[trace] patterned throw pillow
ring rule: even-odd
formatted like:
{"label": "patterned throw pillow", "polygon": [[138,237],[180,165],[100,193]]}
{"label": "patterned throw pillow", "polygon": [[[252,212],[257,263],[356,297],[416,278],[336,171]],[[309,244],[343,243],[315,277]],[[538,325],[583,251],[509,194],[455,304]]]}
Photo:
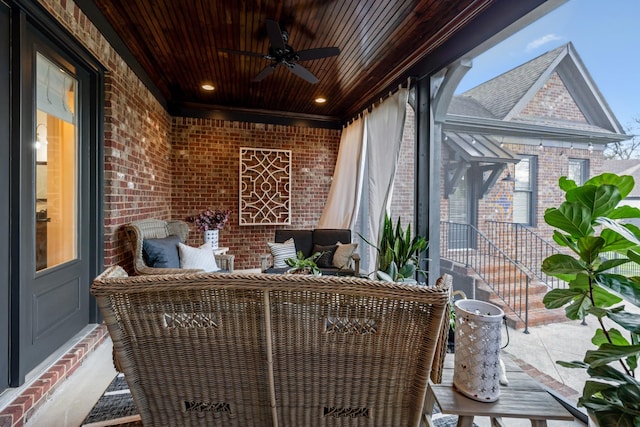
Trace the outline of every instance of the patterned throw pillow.
{"label": "patterned throw pillow", "polygon": [[273,258],[273,268],[286,268],[287,266],[284,260],[291,258],[296,258],[296,251],[295,244],[293,238],[287,240],[283,243],[276,243],[268,242],[269,247]]}
{"label": "patterned throw pillow", "polygon": [[316,261],[317,266],[321,268],[334,268],[333,261],[334,254],[337,248],[337,245],[322,246],[317,244],[313,246],[312,255],[318,252],[322,254]]}
{"label": "patterned throw pillow", "polygon": [[200,269],[206,272],[214,272],[220,270],[217,265],[210,242],[207,242],[198,248],[192,247],[181,243],[179,244],[180,262],[180,267],[184,269]]}
{"label": "patterned throw pillow", "polygon": [[337,242],[337,248],[333,256],[333,266],[342,269],[351,268],[351,257],[357,247],[358,243],[342,244],[341,242]]}

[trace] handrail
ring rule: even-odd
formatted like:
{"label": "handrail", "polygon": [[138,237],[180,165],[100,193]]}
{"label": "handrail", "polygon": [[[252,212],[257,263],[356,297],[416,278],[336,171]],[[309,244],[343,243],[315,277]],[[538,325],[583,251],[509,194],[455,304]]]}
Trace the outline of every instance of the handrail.
{"label": "handrail", "polygon": [[525,324],[525,333],[528,333],[528,314],[530,274],[473,225],[441,221],[441,231],[440,254],[441,258],[453,261],[472,269],[504,302]]}
{"label": "handrail", "polygon": [[524,269],[530,272],[537,278],[539,282],[544,284],[551,289],[566,287],[566,283],[556,277],[550,276],[544,273],[541,268],[543,260],[552,255],[561,253],[558,248],[540,236],[527,226],[519,223],[513,223],[489,220],[487,222],[487,232],[489,239],[493,242],[512,258],[514,261]]}

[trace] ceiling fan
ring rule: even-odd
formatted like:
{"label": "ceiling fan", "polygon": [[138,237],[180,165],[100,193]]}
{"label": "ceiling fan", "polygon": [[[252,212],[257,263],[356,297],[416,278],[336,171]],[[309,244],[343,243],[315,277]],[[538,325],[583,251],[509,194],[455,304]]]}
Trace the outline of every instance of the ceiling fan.
{"label": "ceiling fan", "polygon": [[271,61],[271,64],[264,68],[259,74],[254,77],[253,81],[258,82],[264,79],[275,70],[277,66],[282,65],[299,77],[313,84],[319,81],[317,77],[306,68],[297,63],[300,61],[304,61],[324,58],[339,55],[340,49],[336,47],[327,47],[304,50],[297,52],[288,44],[289,34],[286,30],[281,30],[279,25],[275,20],[266,19],[266,25],[267,33],[270,44],[267,54],[260,54],[252,52],[240,51],[227,51],[229,52],[244,55],[260,57]]}

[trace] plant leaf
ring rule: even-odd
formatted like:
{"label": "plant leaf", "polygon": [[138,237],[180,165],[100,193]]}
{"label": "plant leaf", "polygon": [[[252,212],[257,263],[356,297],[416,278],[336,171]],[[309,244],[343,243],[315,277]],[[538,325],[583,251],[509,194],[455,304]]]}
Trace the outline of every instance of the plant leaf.
{"label": "plant leaf", "polygon": [[600,250],[603,252],[623,250],[627,249],[630,247],[634,246],[634,244],[616,232],[612,230],[608,229],[603,229],[600,235],[605,241],[605,246]]}
{"label": "plant leaf", "polygon": [[636,207],[626,206],[628,205],[622,205],[624,206],[619,206],[607,215],[609,218],[614,219],[639,218],[640,218],[640,209]]}
{"label": "plant leaf", "polygon": [[640,246],[640,239],[637,238],[633,232],[628,229],[625,225],[605,217],[599,217],[595,219],[595,222],[601,225],[606,228],[611,230],[619,234],[623,237],[631,242],[635,245]]}
{"label": "plant leaf", "polygon": [[574,300],[578,296],[582,295],[586,295],[585,291],[577,289],[554,289],[546,293],[543,298],[543,302],[546,308],[549,309],[560,308]]}
{"label": "plant leaf", "polygon": [[576,274],[585,272],[587,269],[581,262],[568,255],[562,254],[555,254],[548,257],[543,261],[541,269],[544,273],[556,277],[557,274]]}
{"label": "plant leaf", "polygon": [[622,199],[619,189],[615,186],[605,184],[597,186],[586,184],[571,190],[565,195],[568,202],[577,202],[589,208],[592,219],[602,216],[607,216],[618,204]]}
{"label": "plant leaf", "polygon": [[619,311],[607,310],[607,317],[613,321],[627,330],[635,334],[640,334],[640,314],[633,313],[625,311]]}
{"label": "plant leaf", "polygon": [[565,307],[565,311],[566,315],[569,319],[574,320],[583,319],[588,313],[592,305],[591,301],[588,297],[587,293],[582,294],[584,295],[578,297],[569,305]]}
{"label": "plant leaf", "polygon": [[616,267],[627,263],[631,261],[630,259],[624,258],[617,258],[615,259],[611,259],[603,261],[598,267],[598,268],[595,273],[601,273]]}
{"label": "plant leaf", "polygon": [[619,296],[614,294],[606,289],[597,285],[592,287],[592,294],[595,306],[600,307],[610,307],[622,301],[623,300]]}
{"label": "plant leaf", "polygon": [[609,365],[604,365],[595,367],[592,366],[588,367],[587,372],[592,378],[600,379],[611,382],[622,384],[627,383],[640,384],[636,379],[617,369]]}
{"label": "plant leaf", "polygon": [[[631,345],[628,341],[622,334],[620,331],[614,328],[610,328],[612,329],[608,329],[608,334],[611,339],[613,344],[618,345]],[[594,345],[599,346],[609,342],[609,341],[601,328],[597,329],[595,334],[591,341]]]}
{"label": "plant leaf", "polygon": [[576,202],[564,202],[557,208],[550,208],[545,211],[544,218],[547,224],[562,230],[575,237],[583,237],[591,234],[593,231],[591,224],[591,218],[590,209]]}
{"label": "plant leaf", "polygon": [[589,365],[581,361],[574,361],[570,362],[562,361],[556,361],[557,364],[564,367],[569,368],[587,368],[590,366]]}
{"label": "plant leaf", "polygon": [[589,264],[593,263],[593,261],[597,259],[599,255],[601,250],[605,243],[604,239],[600,237],[590,236],[585,236],[587,237],[582,237],[577,240],[577,244],[578,252],[582,260]]}
{"label": "plant leaf", "polygon": [[567,192],[572,189],[577,187],[577,185],[575,181],[570,179],[566,176],[562,176],[559,180],[559,186],[563,191]]}
{"label": "plant leaf", "polygon": [[599,367],[626,357],[633,356],[637,356],[640,351],[640,345],[632,345],[620,346],[612,344],[603,344],[596,350],[588,350],[585,355],[584,361],[592,367]]}
{"label": "plant leaf", "polygon": [[621,275],[604,273],[606,274],[596,274],[595,278],[598,285],[608,288],[619,294],[628,301],[637,306],[640,306],[640,278],[629,278]]}
{"label": "plant leaf", "polygon": [[597,186],[604,185],[613,185],[618,188],[622,198],[626,198],[633,188],[634,186],[634,180],[632,176],[626,175],[619,176],[615,174],[611,173],[603,173],[603,174],[593,177],[586,181],[583,185],[593,185]]}

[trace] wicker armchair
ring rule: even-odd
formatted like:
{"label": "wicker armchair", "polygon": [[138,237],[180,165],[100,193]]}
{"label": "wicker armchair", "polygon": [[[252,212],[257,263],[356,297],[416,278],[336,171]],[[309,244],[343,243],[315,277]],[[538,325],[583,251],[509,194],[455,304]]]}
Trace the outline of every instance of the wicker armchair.
{"label": "wicker armchair", "polygon": [[[189,231],[189,227],[186,222],[179,220],[171,220],[167,221],[156,219],[147,219],[133,222],[125,226],[124,230],[128,239],[130,248],[132,252],[134,270],[137,275],[179,274],[198,272],[198,270],[163,268],[154,268],[146,265],[143,256],[143,240],[146,238],[163,238],[172,235],[177,235],[182,242],[186,241]],[[223,270],[227,272],[233,272],[234,266],[234,255],[230,254],[224,254],[222,255],[215,255],[217,265]]]}
{"label": "wicker armchair", "polygon": [[419,426],[430,421],[422,414],[429,378],[437,382],[441,374],[440,345],[448,327],[449,290],[446,280],[433,287],[381,282],[352,277],[249,274],[191,274],[126,277],[126,273],[118,266],[109,269],[94,280],[91,291],[96,298],[112,339],[116,356],[124,373],[144,426],[330,426]]}

